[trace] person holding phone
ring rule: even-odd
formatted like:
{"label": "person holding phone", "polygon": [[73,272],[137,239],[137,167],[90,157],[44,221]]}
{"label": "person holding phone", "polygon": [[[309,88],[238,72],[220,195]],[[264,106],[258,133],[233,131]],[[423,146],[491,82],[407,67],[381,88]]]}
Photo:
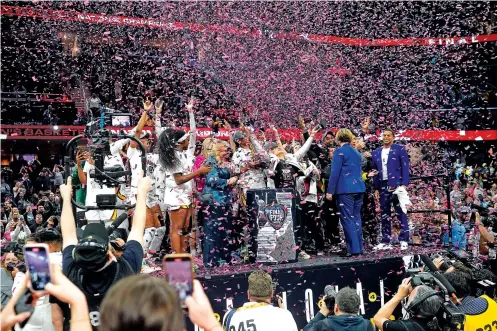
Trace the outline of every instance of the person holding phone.
{"label": "person holding phone", "polygon": [[71,202],[72,190],[72,182],[69,176],[67,184],[62,184],[60,190],[63,200],[63,204],[61,220],[61,225],[63,241],[63,269],[68,278],[84,291],[88,302],[90,313],[89,317],[93,327],[97,328],[100,323],[100,315],[99,310],[102,298],[110,287],[118,280],[141,271],[143,255],[143,238],[146,219],[146,198],[151,186],[151,180],[143,175],[143,171],[138,181],[137,200],[131,230],[128,236],[128,240],[124,247],[122,256],[117,260],[110,248],[108,232],[104,225],[100,223],[92,223],[87,225],[83,231],[82,238],[78,240]]}
{"label": "person holding phone", "polygon": [[[27,277],[13,295],[11,299],[2,310],[0,319],[1,321],[1,330],[6,331],[10,330],[18,324],[29,322],[32,316],[39,298],[43,295],[49,294],[70,306],[71,318],[70,331],[90,331],[92,330],[88,313],[88,306],[83,292],[76,287],[68,278],[64,276],[61,269],[56,265],[51,266],[50,282],[44,287],[43,292],[36,291],[32,291],[32,284],[30,280],[31,277]],[[26,304],[27,299],[31,301],[31,304]]]}
{"label": "person holding phone", "polygon": [[[178,295],[172,286],[162,279],[146,275],[136,275],[119,281],[108,293],[102,303],[101,314],[102,318],[99,331],[105,331],[131,329],[145,331],[159,330],[176,331],[185,331],[185,318]],[[198,280],[193,280],[193,293],[185,299],[184,303],[188,309],[188,316],[191,322],[197,325],[205,331],[223,331],[222,327],[216,319],[208,298]],[[165,309],[156,309],[161,306]]]}

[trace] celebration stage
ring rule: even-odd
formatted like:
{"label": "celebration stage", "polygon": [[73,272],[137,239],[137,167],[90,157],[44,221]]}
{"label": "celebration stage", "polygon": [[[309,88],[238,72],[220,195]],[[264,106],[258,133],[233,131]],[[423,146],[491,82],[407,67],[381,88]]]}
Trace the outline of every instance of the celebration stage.
{"label": "celebration stage", "polygon": [[[201,268],[197,271],[196,277],[201,281],[215,313],[220,320],[230,307],[240,307],[247,301],[248,277],[252,271],[263,269],[271,274],[275,285],[275,294],[281,296],[287,309],[291,312],[300,330],[318,313],[325,285],[333,285],[339,289],[346,286],[356,288],[361,298],[361,315],[371,319],[384,303],[388,301],[396,291],[404,276],[406,268],[417,267],[415,254],[430,254],[441,250],[441,248],[411,247],[407,251],[401,252],[399,247],[389,251],[371,252],[358,257],[344,258],[336,255],[311,257],[311,259],[292,263],[273,265],[264,265],[260,264],[218,267],[213,269]],[[188,324],[188,330],[200,330],[196,325]],[[395,318],[400,316],[400,308],[394,314]]]}

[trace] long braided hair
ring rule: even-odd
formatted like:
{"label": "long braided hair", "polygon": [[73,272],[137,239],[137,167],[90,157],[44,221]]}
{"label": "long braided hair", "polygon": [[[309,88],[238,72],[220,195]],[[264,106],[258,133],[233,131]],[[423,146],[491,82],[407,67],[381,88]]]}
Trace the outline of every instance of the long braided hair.
{"label": "long braided hair", "polygon": [[182,138],[186,133],[185,131],[168,128],[161,133],[158,139],[159,151],[159,159],[161,164],[166,171],[170,171],[178,168],[181,162],[178,158],[176,153],[177,149],[177,144],[178,140]]}

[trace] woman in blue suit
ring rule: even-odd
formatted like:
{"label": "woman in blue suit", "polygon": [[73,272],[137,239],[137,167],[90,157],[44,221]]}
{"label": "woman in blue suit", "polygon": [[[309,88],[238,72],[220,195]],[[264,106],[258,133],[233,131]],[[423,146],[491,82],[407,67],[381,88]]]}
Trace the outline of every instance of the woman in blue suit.
{"label": "woman in blue suit", "polygon": [[354,136],[349,129],[340,129],[336,135],[336,140],[339,144],[341,148],[336,149],[333,155],[331,169],[327,191],[326,198],[331,200],[333,195],[336,195],[337,206],[340,214],[340,220],[343,228],[347,250],[347,256],[362,254],[363,249],[362,230],[362,223],[360,214],[363,201],[363,195],[365,191],[365,184],[362,178],[362,165],[361,154],[351,146]]}

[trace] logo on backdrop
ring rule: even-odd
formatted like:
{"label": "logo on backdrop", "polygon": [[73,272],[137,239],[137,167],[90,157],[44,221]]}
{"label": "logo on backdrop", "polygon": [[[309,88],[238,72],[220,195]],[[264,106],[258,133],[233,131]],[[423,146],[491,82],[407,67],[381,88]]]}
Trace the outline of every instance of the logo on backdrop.
{"label": "logo on backdrop", "polygon": [[267,221],[273,228],[277,230],[281,229],[286,219],[287,213],[287,211],[286,206],[279,204],[272,203],[274,204],[269,205],[264,208],[264,215]]}

